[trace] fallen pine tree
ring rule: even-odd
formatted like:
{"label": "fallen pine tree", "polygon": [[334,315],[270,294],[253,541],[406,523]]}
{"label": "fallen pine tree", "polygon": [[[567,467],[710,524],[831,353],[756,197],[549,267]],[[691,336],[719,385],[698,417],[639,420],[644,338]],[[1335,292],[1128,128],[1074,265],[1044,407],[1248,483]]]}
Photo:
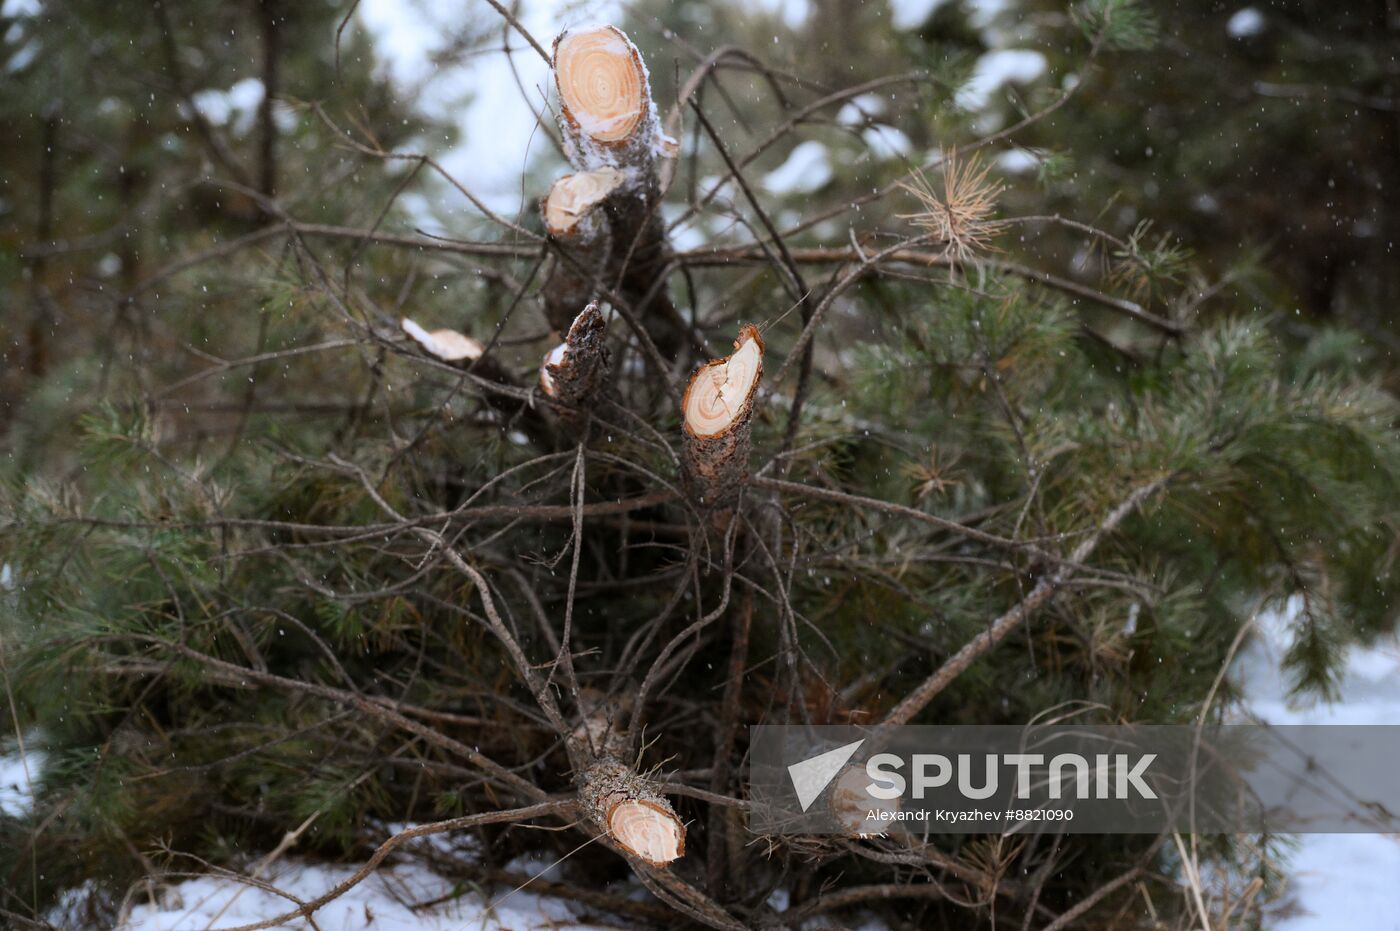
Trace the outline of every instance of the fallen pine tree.
{"label": "fallen pine tree", "polygon": [[[747,820],[747,725],[762,723],[1021,723],[1048,712],[1087,721],[1191,722],[1203,714],[1249,607],[1306,592],[1296,666],[1325,682],[1342,616],[1379,616],[1373,567],[1386,564],[1399,459],[1391,398],[1363,379],[1298,373],[1266,321],[1246,313],[1204,314],[1176,253],[1075,220],[1075,230],[1117,263],[1094,281],[1046,270],[1007,232],[1046,214],[1015,215],[976,150],[999,146],[1056,112],[1058,97],[1007,129],[944,140],[943,152],[831,192],[765,190],[756,168],[815,122],[870,103],[871,81],[833,90],[724,45],[692,64],[664,121],[641,49],[614,25],[565,30],[548,50],[511,21],[507,25],[552,68],[556,140],[569,163],[517,221],[477,203],[499,240],[458,240],[299,215],[294,193],[232,180],[261,223],[240,237],[173,258],[148,289],[176,288],[202,338],[165,332],[162,352],[135,353],[103,407],[84,410],[82,439],[5,486],[0,560],[23,584],[4,582],[3,665],[16,735],[31,735],[51,760],[28,816],[0,816],[2,908],[30,922],[77,887],[109,926],[138,891],[210,861],[258,884],[256,849],[365,860],[345,882],[245,930],[306,919],[409,851],[493,884],[522,856],[565,864],[557,884],[607,912],[728,929],[878,919],[892,926],[1057,928],[1151,909],[1179,924],[1205,920],[1161,837],[915,839],[867,834],[844,774],[829,805],[853,827],[849,836],[759,836]],[[359,172],[407,158],[322,113],[330,150],[351,141]],[[716,109],[736,75],[753,89],[754,131],[731,130]],[[1064,38],[1091,61],[1112,46],[1110,21]],[[1219,865],[1266,871],[1267,852],[1221,844]],[[671,234],[695,216],[715,242],[678,250]],[[415,843],[430,835],[475,846],[471,856]],[[386,174],[384,218],[409,182]],[[624,909],[634,881],[656,899]],[[127,312],[143,290],[132,281],[118,305]]]}

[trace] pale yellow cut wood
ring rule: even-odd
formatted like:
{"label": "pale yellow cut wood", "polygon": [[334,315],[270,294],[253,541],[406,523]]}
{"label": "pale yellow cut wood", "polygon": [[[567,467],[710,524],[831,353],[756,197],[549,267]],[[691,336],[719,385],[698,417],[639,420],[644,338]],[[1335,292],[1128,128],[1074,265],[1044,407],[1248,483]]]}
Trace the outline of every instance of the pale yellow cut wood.
{"label": "pale yellow cut wood", "polygon": [[684,399],[684,417],[686,429],[693,435],[702,438],[718,436],[726,432],[742,413],[755,389],[762,370],[763,343],[755,327],[748,326],[741,332],[735,352],[725,360],[713,362],[699,370],[692,379]]}
{"label": "pale yellow cut wood", "polygon": [[621,142],[630,139],[648,111],[649,95],[645,70],[634,47],[621,31],[611,26],[598,26],[569,31],[560,38],[555,49],[554,61],[556,81],[566,115],[584,133],[596,142],[606,144]]}
{"label": "pale yellow cut wood", "polygon": [[455,330],[443,329],[428,331],[409,318],[402,318],[401,325],[403,331],[413,339],[428,353],[444,361],[473,361],[481,357],[484,352],[484,346],[476,340]]}
{"label": "pale yellow cut wood", "polygon": [[684,851],[684,830],[677,816],[655,804],[639,800],[623,802],[614,807],[608,817],[609,832],[617,843],[639,858],[655,866],[663,866],[681,857]]}
{"label": "pale yellow cut wood", "polygon": [[545,200],[543,211],[546,228],[551,235],[564,236],[572,232],[582,219],[607,198],[625,180],[623,173],[613,168],[602,168],[564,176],[554,182]]}
{"label": "pale yellow cut wood", "polygon": [[[880,835],[888,832],[890,824],[900,810],[899,799],[887,800],[874,797],[867,790],[870,780],[864,765],[852,765],[845,768],[833,781],[829,805],[833,815],[847,832],[863,835]],[[883,811],[887,818],[879,817]]]}

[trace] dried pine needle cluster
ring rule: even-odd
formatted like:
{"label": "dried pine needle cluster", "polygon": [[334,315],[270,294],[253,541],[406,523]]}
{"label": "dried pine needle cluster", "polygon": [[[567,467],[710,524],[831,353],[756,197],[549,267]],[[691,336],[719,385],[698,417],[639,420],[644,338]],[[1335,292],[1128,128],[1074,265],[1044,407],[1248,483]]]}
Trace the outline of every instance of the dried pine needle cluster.
{"label": "dried pine needle cluster", "polygon": [[990,165],[982,165],[976,157],[961,162],[955,153],[950,153],[943,166],[943,191],[940,195],[922,171],[916,171],[911,181],[899,183],[902,189],[914,195],[922,209],[915,213],[898,215],[937,238],[943,245],[943,256],[959,264],[971,261],[980,253],[996,251],[992,241],[1007,226],[1004,222],[991,219],[1005,186],[1002,182],[989,180]]}

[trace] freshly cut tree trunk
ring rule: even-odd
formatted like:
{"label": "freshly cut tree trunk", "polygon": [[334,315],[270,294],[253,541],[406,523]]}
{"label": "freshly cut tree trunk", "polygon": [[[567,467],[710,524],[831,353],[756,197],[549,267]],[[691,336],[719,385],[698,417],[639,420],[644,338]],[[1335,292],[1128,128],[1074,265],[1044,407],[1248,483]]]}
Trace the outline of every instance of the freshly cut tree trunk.
{"label": "freshly cut tree trunk", "polygon": [[556,86],[560,97],[559,121],[569,159],[582,170],[616,167],[636,176],[650,173],[657,154],[675,155],[675,143],[663,134],[652,97],[647,69],[639,52],[623,32],[610,24],[566,30],[555,39],[553,61]]}
{"label": "freshly cut tree trunk", "polygon": [[629,746],[625,729],[635,697],[629,694],[611,695],[586,687],[579,690],[582,720],[567,737],[567,747],[576,769],[580,800],[588,817],[630,855],[656,867],[664,867],[684,854],[685,826],[669,803],[651,781],[623,762]]}
{"label": "freshly cut tree trunk", "polygon": [[558,120],[570,160],[583,172],[611,168],[621,172],[622,180],[605,200],[610,236],[607,270],[610,283],[635,312],[662,351],[674,355],[684,344],[685,326],[664,283],[657,284],[671,253],[659,209],[661,192],[656,169],[657,157],[674,157],[678,145],[661,131],[646,69],[640,54],[624,33],[612,26],[596,26],[566,31],[554,41],[554,74],[560,101]]}
{"label": "freshly cut tree trunk", "polygon": [[606,323],[596,304],[591,304],[575,318],[564,341],[546,355],[540,370],[540,385],[545,394],[558,402],[560,417],[576,428],[587,421],[588,413],[601,391],[608,373],[610,354],[605,341]]}
{"label": "freshly cut tree trunk", "polygon": [[706,363],[691,378],[682,403],[685,440],[685,468],[688,487],[699,505],[724,521],[736,505],[749,473],[753,404],[762,372],[763,341],[756,326],[746,325],[741,330],[731,357]]}
{"label": "freshly cut tree trunk", "polygon": [[543,291],[546,316],[551,326],[562,334],[568,330],[577,316],[598,293],[609,265],[611,241],[607,216],[601,205],[624,181],[623,172],[606,167],[565,176],[554,183],[541,205],[545,228],[559,249]]}
{"label": "freshly cut tree trunk", "polygon": [[654,789],[653,784],[611,755],[596,759],[580,776],[580,798],[589,817],[630,855],[655,867],[663,867],[683,856],[686,831],[683,823],[666,798]]}

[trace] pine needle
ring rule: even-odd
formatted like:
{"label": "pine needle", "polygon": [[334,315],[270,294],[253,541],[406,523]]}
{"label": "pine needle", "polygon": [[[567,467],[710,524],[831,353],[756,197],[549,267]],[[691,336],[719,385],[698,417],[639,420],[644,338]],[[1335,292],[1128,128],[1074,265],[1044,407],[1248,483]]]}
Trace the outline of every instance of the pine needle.
{"label": "pine needle", "polygon": [[915,196],[923,209],[914,213],[897,215],[938,238],[944,244],[943,255],[961,264],[972,260],[980,253],[998,251],[992,241],[1006,226],[1005,222],[990,219],[1005,188],[1002,182],[989,180],[990,165],[981,164],[976,156],[962,163],[953,151],[943,165],[943,190],[941,196],[921,170],[916,172],[912,181],[899,183],[901,188]]}

